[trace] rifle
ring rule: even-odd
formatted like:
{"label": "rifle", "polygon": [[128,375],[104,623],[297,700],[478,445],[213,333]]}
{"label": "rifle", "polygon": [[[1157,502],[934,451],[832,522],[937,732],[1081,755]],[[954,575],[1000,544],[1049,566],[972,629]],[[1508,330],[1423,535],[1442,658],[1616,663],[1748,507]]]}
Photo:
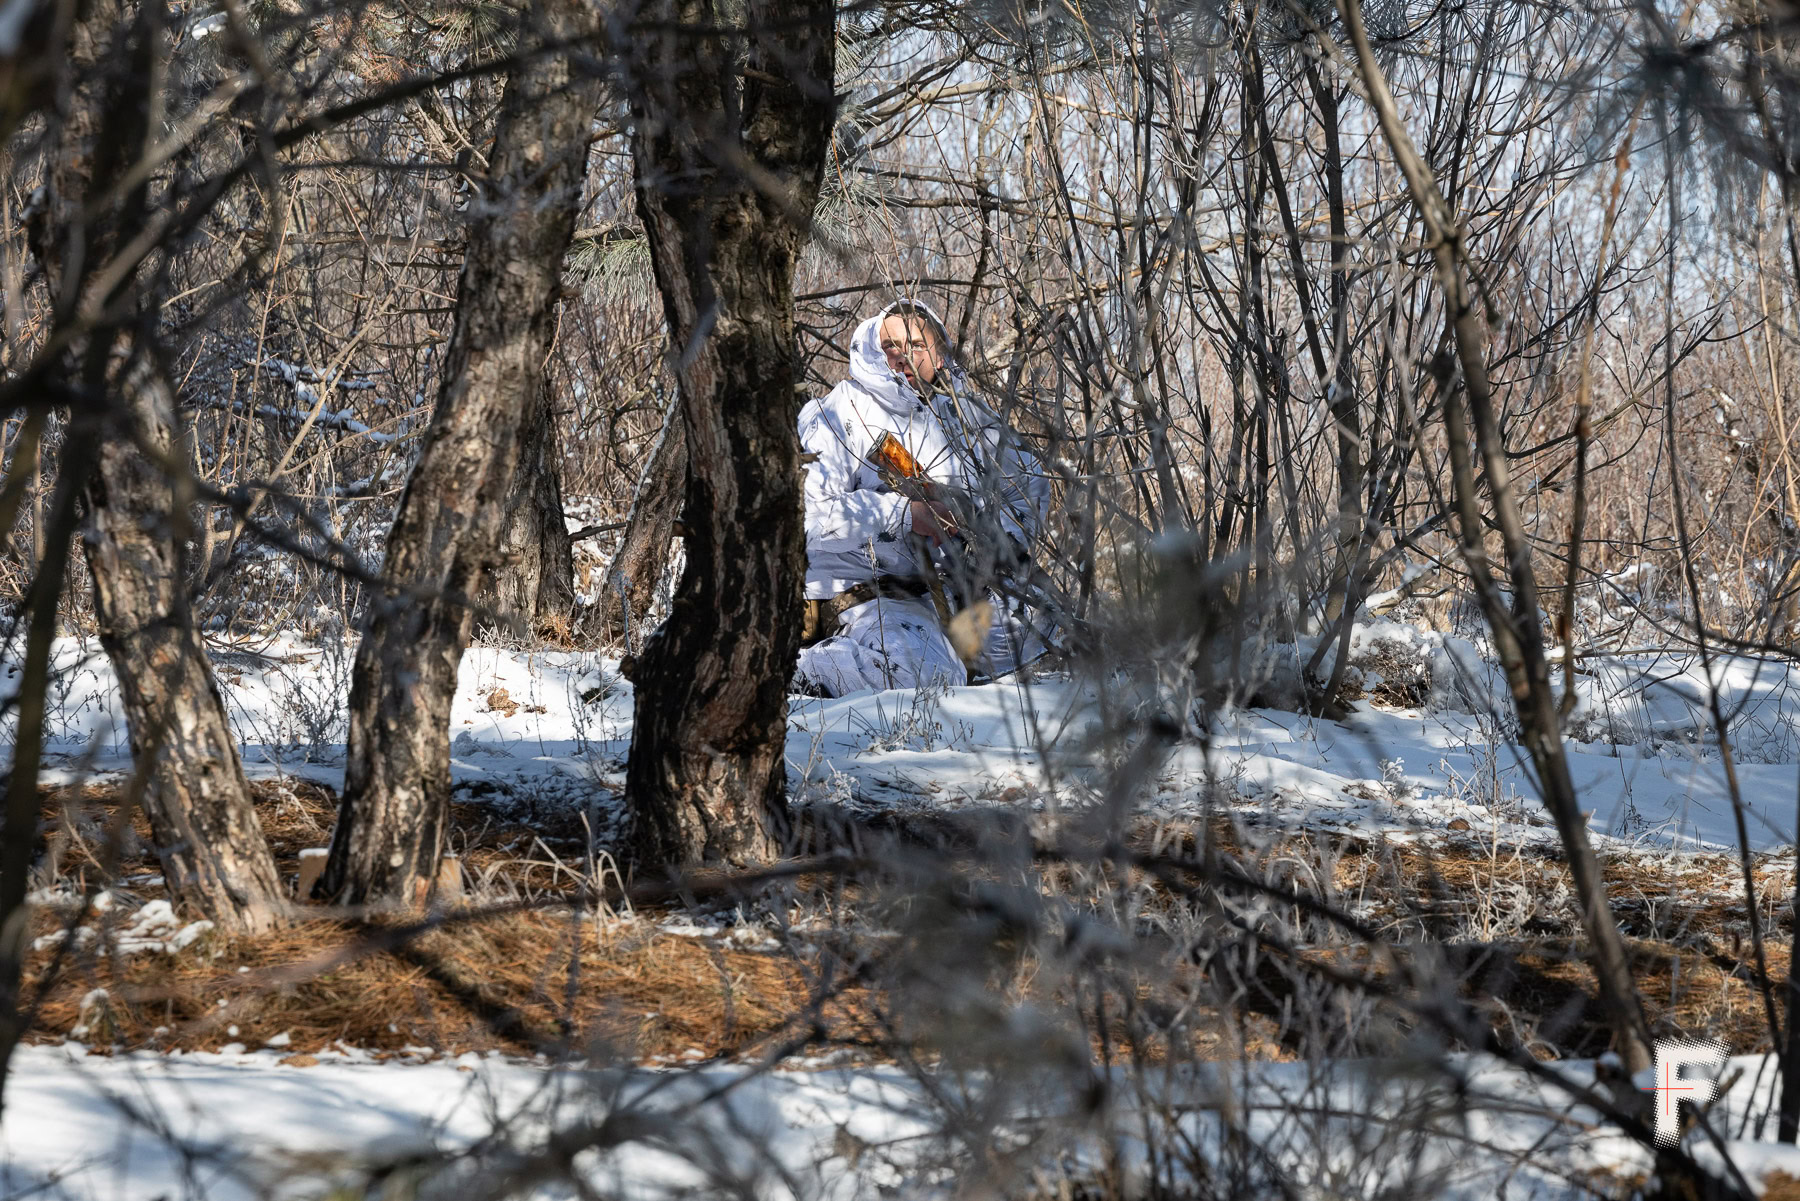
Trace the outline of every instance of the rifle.
{"label": "rifle", "polygon": [[[867,457],[887,487],[912,501],[940,502],[941,487],[929,478],[922,465],[892,433],[884,431]],[[948,630],[952,616],[941,572],[922,536],[913,535],[915,558],[921,558],[928,567],[927,582],[933,604],[942,626]]]}
{"label": "rifle", "polygon": [[868,460],[889,488],[914,500],[933,499],[932,492],[938,487],[911,453],[891,432],[883,432],[867,456]]}
{"label": "rifle", "polygon": [[[987,564],[998,576],[990,583],[1004,594],[1047,614],[1068,614],[1068,608],[1043,574],[1020,556],[979,555],[980,548],[971,546],[971,531],[980,528],[973,500],[964,490],[932,481],[920,463],[892,433],[884,432],[866,457],[888,488],[912,500],[944,505],[952,512],[953,536],[963,551],[963,561]],[[923,538],[915,536],[915,556],[929,564],[928,584],[940,621],[949,632],[952,618],[942,568]],[[984,581],[981,587],[965,589],[965,594],[985,611],[987,605],[978,599],[988,584]],[[1059,641],[1051,631],[1040,628],[1034,630],[1048,649]],[[1067,616],[1052,619],[1054,625],[1067,627],[1072,631],[1083,623],[1071,623]],[[964,655],[967,663],[979,654],[978,641],[973,654]],[[963,631],[966,640],[976,632]]]}

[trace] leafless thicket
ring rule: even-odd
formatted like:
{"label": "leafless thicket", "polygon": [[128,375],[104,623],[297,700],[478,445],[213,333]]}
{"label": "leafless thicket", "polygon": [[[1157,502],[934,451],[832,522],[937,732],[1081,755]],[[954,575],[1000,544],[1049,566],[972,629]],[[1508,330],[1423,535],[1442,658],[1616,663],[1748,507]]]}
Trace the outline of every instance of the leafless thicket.
{"label": "leafless thicket", "polygon": [[[1206,834],[1148,847],[1124,815],[1170,745],[1207,742],[1212,714],[1234,702],[1343,714],[1353,620],[1374,610],[1482,634],[1513,690],[1500,727],[1523,747],[1565,850],[1578,929],[1613,1045],[1638,1070],[1652,1035],[1561,748],[1580,662],[1640,645],[1791,656],[1800,627],[1800,487],[1787,385],[1800,283],[1791,23],[1776,6],[1430,4],[963,5],[582,5],[34,7],[0,47],[8,176],[0,204],[9,662],[17,662],[0,913],[21,915],[32,870],[45,691],[58,635],[96,633],[123,683],[142,805],[178,899],[245,933],[289,922],[212,676],[207,649],[360,635],[347,724],[348,773],[323,900],[409,903],[430,884],[448,812],[447,716],[460,655],[476,636],[626,651],[639,698],[630,781],[639,869],[758,864],[813,842],[812,872],[860,882],[854,921],[906,934],[881,962],[821,963],[821,995],[849,969],[893,985],[883,1050],[937,1065],[961,1054],[1005,1082],[1004,1006],[1033,991],[1058,1032],[1056,1131],[1086,1122],[1093,1058],[1138,1069],[1191,1055],[1194,1029],[1170,1014],[1241,1012],[1256,995],[1331,999],[1343,1023],[1286,1035],[1301,1055],[1366,1052],[1409,1031],[1546,1071],[1480,1007],[1446,997],[1442,948],[1415,952],[1306,879]],[[1126,689],[1094,824],[1020,844],[953,830],[926,867],[787,802],[781,738],[798,623],[797,404],[841,375],[844,337],[870,305],[900,293],[936,302],[975,378],[1051,472],[1057,510],[1034,559],[1070,639],[1068,671]],[[1226,1120],[1156,1181],[1173,1190],[1213,1172],[1216,1195],[1295,1185],[1257,1152],[1268,1128]],[[1742,878],[1769,1044],[1791,1062],[1800,1041],[1776,991],[1745,833]],[[0,944],[0,1049],[23,1036],[22,941]],[[984,1163],[1004,1189],[1046,1189],[1029,1139]],[[569,1166],[575,1143],[493,1169],[496,1192]],[[1561,1081],[1610,1122],[1648,1141],[1631,1099]],[[987,972],[943,980],[917,947],[962,943]],[[987,1098],[972,1130],[1011,1128],[1016,1098]],[[1731,723],[1714,693],[1715,746],[1729,768]],[[1169,1109],[1151,1143],[1177,1146],[1186,1120]],[[1696,1179],[1685,1156],[1659,1151],[1666,1179]],[[1783,1095],[1782,1136],[1800,1126],[1800,1090]],[[1270,647],[1306,648],[1299,665],[1272,671]]]}

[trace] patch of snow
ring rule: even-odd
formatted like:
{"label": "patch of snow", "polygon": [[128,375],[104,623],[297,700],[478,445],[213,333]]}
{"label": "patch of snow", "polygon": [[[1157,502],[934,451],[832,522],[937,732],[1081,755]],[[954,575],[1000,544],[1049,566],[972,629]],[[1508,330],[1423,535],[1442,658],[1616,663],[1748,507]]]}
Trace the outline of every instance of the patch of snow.
{"label": "patch of snow", "polygon": [[188,36],[195,41],[204,40],[221,32],[226,28],[227,14],[219,11],[197,19],[188,27]]}
{"label": "patch of snow", "polygon": [[[8,1082],[8,1115],[0,1134],[0,1186],[10,1195],[128,1200],[195,1195],[214,1200],[327,1193],[329,1183],[406,1159],[424,1165],[440,1154],[467,1157],[439,1179],[453,1195],[456,1170],[514,1163],[507,1148],[537,1146],[551,1129],[591,1127],[596,1110],[633,1121],[575,1162],[592,1190],[653,1201],[704,1191],[709,1181],[731,1180],[740,1195],[799,1200],[939,1193],[968,1158],[960,1107],[940,1105],[942,1087],[894,1068],[812,1058],[800,1069],[766,1071],[730,1065],[631,1070],[559,1069],[468,1054],[428,1064],[327,1053],[313,1067],[282,1067],[274,1051],[89,1056],[77,1045],[21,1047]],[[1590,1196],[1580,1182],[1587,1173],[1632,1176],[1652,1166],[1644,1149],[1612,1133],[1560,1087],[1483,1056],[1446,1056],[1412,1060],[1261,1063],[1110,1072],[1096,1095],[1063,1088],[1058,1078],[960,1078],[952,1092],[998,1123],[982,1137],[1003,1140],[1010,1161],[1080,1181],[1110,1167],[1143,1184],[1177,1169],[1184,1146],[1200,1164],[1221,1158],[1227,1117],[1301,1194],[1433,1196],[1458,1201],[1492,1198],[1501,1178],[1508,1196],[1555,1201]],[[1728,1063],[1729,1089],[1709,1117],[1735,1163],[1753,1182],[1795,1167],[1795,1150],[1772,1144],[1776,1075],[1760,1056]],[[1571,1061],[1552,1069],[1577,1087],[1595,1083],[1594,1064]],[[1721,1162],[1698,1133],[1687,1144],[1703,1162]],[[1399,1135],[1406,1154],[1368,1154],[1369,1149]]]}
{"label": "patch of snow", "polygon": [[[1359,703],[1342,723],[1275,709],[1226,709],[1215,713],[1207,747],[1185,742],[1130,805],[1142,817],[1182,821],[1221,805],[1255,824],[1317,827],[1372,837],[1431,838],[1459,819],[1528,842],[1549,838],[1527,756],[1517,746],[1504,680],[1476,643],[1383,619],[1352,628],[1352,663],[1368,686],[1419,698],[1414,709]],[[1103,712],[1159,703],[1150,693],[1102,696],[1097,684],[1050,678],[921,691],[865,692],[837,699],[791,698],[787,747],[791,793],[800,803],[857,810],[1014,808],[1045,822],[1101,803],[1107,780]],[[1675,848],[1734,844],[1736,823],[1707,701],[1713,687],[1727,716],[1754,850],[1792,845],[1800,758],[1800,665],[1739,656],[1714,659],[1711,677],[1695,655],[1661,654],[1580,660],[1569,763],[1598,837]],[[623,775],[635,698],[616,661],[600,654],[474,647],[463,657],[451,717],[452,780],[459,798],[515,807],[526,817],[561,806],[587,813],[597,835],[624,828]],[[217,651],[222,689],[252,778],[303,778],[341,789],[350,646],[277,641],[254,649]],[[129,760],[115,682],[96,645],[67,639],[58,643],[46,782],[78,781],[86,764],[122,771]],[[1298,672],[1313,640],[1257,650],[1268,669]],[[499,689],[515,703],[497,711],[487,700]]]}
{"label": "patch of snow", "polygon": [[[174,913],[171,903],[165,899],[157,899],[147,903],[134,914],[128,923],[112,932],[101,952],[128,955],[149,952],[174,954],[186,949],[215,926],[211,921],[199,920],[182,924]],[[34,940],[33,948],[40,951],[61,945],[67,936],[67,930],[55,930]],[[86,948],[101,936],[95,928],[84,926],[75,930],[74,936],[77,948]]]}

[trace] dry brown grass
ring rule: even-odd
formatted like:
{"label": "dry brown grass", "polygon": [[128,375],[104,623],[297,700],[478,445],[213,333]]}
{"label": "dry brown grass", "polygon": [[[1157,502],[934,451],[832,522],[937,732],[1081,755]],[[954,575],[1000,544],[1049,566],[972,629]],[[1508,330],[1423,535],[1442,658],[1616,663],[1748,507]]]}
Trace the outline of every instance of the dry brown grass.
{"label": "dry brown grass", "polygon": [[1773,1171],[1763,1179],[1761,1195],[1762,1201],[1800,1201],[1800,1179],[1781,1171]]}
{"label": "dry brown grass", "polygon": [[[744,951],[658,931],[649,920],[613,924],[604,932],[567,914],[524,912],[463,924],[342,963],[331,962],[363,932],[339,922],[317,920],[258,940],[203,940],[185,953],[79,958],[46,999],[35,1026],[41,1036],[60,1036],[77,1023],[82,999],[95,987],[109,992],[109,1037],[89,1041],[211,1050],[236,1042],[255,1048],[285,1032],[295,1053],[325,1050],[337,1042],[389,1054],[411,1045],[448,1053],[497,1049],[510,1053],[588,1051],[598,1044],[627,1059],[740,1054],[794,1028],[794,1020],[816,1014],[821,1027],[857,1018],[857,990],[819,998],[799,964],[788,956]],[[40,952],[33,964],[41,972],[50,956]]]}
{"label": "dry brown grass", "polygon": [[[1202,843],[1309,892],[1329,880],[1329,901],[1387,935],[1396,961],[1453,973],[1462,995],[1484,1008],[1499,1028],[1541,1056],[1592,1056],[1609,1048],[1610,1034],[1592,1000],[1595,988],[1562,859],[1549,849],[1498,844],[1478,830],[1455,831],[1441,841],[1288,832],[1271,842],[1266,831],[1247,832],[1222,816],[1199,828],[1157,830],[1162,854],[1191,856]],[[1672,857],[1614,854],[1602,859],[1603,874],[1634,958],[1633,974],[1658,1035],[1720,1039],[1738,1055],[1770,1050],[1764,1003],[1743,898],[1741,867],[1731,855],[1690,853]],[[1752,871],[1763,906],[1766,964],[1780,1013],[1794,930],[1784,907],[1793,867],[1765,859]],[[1353,948],[1331,953],[1334,961],[1381,977],[1387,968]],[[1273,966],[1258,973],[1258,985],[1278,995],[1291,987]],[[1520,921],[1519,905],[1531,907]]]}
{"label": "dry brown grass", "polygon": [[[572,816],[564,828],[541,829],[500,819],[493,808],[478,804],[452,804],[450,847],[462,860],[465,880],[490,879],[516,895],[533,896],[573,891],[580,887],[580,844],[585,841],[578,819]],[[105,864],[104,831],[117,820],[119,799],[115,783],[98,781],[76,789],[54,789],[44,799],[41,829],[55,864],[55,876],[83,892],[90,882],[114,877]],[[253,784],[258,817],[277,865],[290,889],[296,881],[300,851],[327,845],[338,801],[329,788],[294,778],[282,783],[262,781]],[[134,810],[116,874],[127,897],[135,895],[132,881],[160,874],[161,868],[150,848],[150,829],[141,812]],[[141,899],[162,895],[151,888]]]}
{"label": "dry brown grass", "polygon": [[[1507,887],[1547,901],[1523,925],[1488,943],[1464,944],[1466,992],[1499,1000],[1511,1020],[1568,1054],[1589,1055],[1605,1049],[1608,1039],[1588,1001],[1596,987],[1567,888],[1567,868],[1558,856],[1541,851],[1517,852],[1467,837],[1445,845],[1356,846],[1338,858],[1338,886],[1344,895],[1381,895],[1392,920],[1411,919],[1415,925],[1471,925],[1473,913]],[[1739,1054],[1770,1050],[1762,992],[1748,929],[1739,864],[1724,854],[1687,854],[1671,860],[1614,854],[1601,862],[1610,897],[1633,954],[1633,974],[1653,1026],[1659,1034],[1719,1039]],[[1770,981],[1779,1002],[1791,951],[1792,926],[1765,921],[1765,951]],[[1752,872],[1767,912],[1790,885],[1783,869],[1759,866]]]}
{"label": "dry brown grass", "polygon": [[[107,990],[103,1027],[86,1041],[210,1050],[235,1042],[254,1048],[285,1032],[295,1054],[310,1055],[339,1042],[388,1055],[410,1046],[440,1051],[585,1052],[598,1045],[627,1060],[744,1055],[798,1036],[880,1052],[896,1027],[881,976],[821,980],[822,955],[793,948],[748,950],[725,938],[688,936],[660,928],[658,910],[616,921],[545,908],[458,922],[408,943],[346,957],[344,950],[381,929],[320,918],[254,941],[208,938],[181,954],[71,955],[36,1016],[35,1037],[60,1038],[82,1019],[81,1000],[96,988]],[[1500,893],[1556,899],[1567,870],[1553,855],[1494,847],[1471,834],[1436,844],[1291,835],[1252,852],[1239,832],[1222,822],[1205,832],[1216,848],[1252,860],[1319,864],[1341,904],[1353,897],[1394,935],[1402,959],[1454,972],[1464,995],[1484,1006],[1503,1031],[1543,1055],[1591,1055],[1605,1049],[1608,1035],[1589,1000],[1593,984],[1568,905],[1553,900],[1502,938],[1470,937],[1471,916]],[[1605,869],[1634,944],[1637,980],[1654,1023],[1667,1032],[1721,1038],[1739,1054],[1766,1048],[1761,994],[1748,946],[1736,864],[1727,857],[1687,856],[1671,862],[1617,857]],[[581,882],[537,831],[496,822],[489,808],[455,806],[455,837],[471,873],[506,895],[554,899]],[[1276,1020],[1292,978],[1268,969],[1256,975],[1261,998],[1229,1012],[1202,1010],[1185,1028],[1182,1047],[1139,1047],[1145,1056],[1286,1058],[1298,1052]],[[65,883],[84,889],[100,870],[98,832],[116,816],[116,799],[107,788],[47,795],[44,823]],[[279,864],[292,877],[300,849],[323,844],[335,802],[328,790],[260,785],[258,809]],[[1188,1005],[1208,995],[1199,967],[1177,956],[1126,985],[1141,1006]],[[157,869],[140,818],[137,843],[119,869],[128,901],[161,895],[144,880]],[[1768,946],[1770,976],[1785,979],[1790,931],[1776,929]],[[1162,831],[1161,848],[1175,854],[1191,851],[1199,833]],[[1062,868],[1046,865],[1044,886],[1066,892],[1078,885]],[[1379,974],[1387,969],[1347,949],[1336,962]],[[847,962],[874,944],[838,931]],[[34,986],[53,959],[45,950],[31,956]],[[1779,895],[1784,879],[1759,869],[1758,886]],[[56,928],[57,915],[41,913],[33,933]]]}
{"label": "dry brown grass", "polygon": [[[253,1048],[285,1032],[296,1054],[320,1050],[339,1042],[383,1053],[414,1045],[444,1051],[558,1052],[603,1046],[634,1060],[699,1052],[704,1057],[742,1053],[804,1021],[824,1029],[856,1015],[858,992],[828,993],[793,955],[739,949],[712,939],[675,935],[659,929],[655,910],[607,921],[548,907],[455,923],[405,944],[344,959],[344,951],[381,930],[321,917],[259,939],[208,937],[179,954],[70,954],[36,1016],[35,1037],[61,1037],[81,1019],[81,1000],[97,987],[108,991],[105,1037],[89,1041],[213,1050],[236,1041]],[[486,878],[512,896],[554,897],[581,884],[530,831],[495,822],[485,808],[454,806],[455,839],[470,878]],[[81,892],[103,877],[104,830],[117,816],[117,792],[105,784],[47,794],[43,824],[65,884]],[[292,886],[301,849],[324,844],[336,801],[325,788],[298,782],[290,786],[257,784],[258,811],[278,865]],[[163,891],[142,881],[159,871],[141,813],[116,874],[127,883],[115,890],[129,900],[152,900]],[[56,956],[48,949],[31,955],[29,986],[34,990]],[[64,918],[47,910],[34,916],[33,936],[59,929]]]}

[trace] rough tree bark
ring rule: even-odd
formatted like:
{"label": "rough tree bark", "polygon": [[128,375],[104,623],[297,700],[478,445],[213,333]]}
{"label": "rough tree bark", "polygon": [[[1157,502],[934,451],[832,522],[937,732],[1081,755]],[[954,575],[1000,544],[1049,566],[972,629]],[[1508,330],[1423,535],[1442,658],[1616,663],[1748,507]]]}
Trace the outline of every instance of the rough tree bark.
{"label": "rough tree bark", "polygon": [[[347,904],[412,901],[416,882],[433,883],[442,849],[449,795],[448,720],[460,662],[475,618],[470,598],[480,595],[500,555],[515,474],[527,435],[542,418],[544,366],[554,328],[554,312],[584,176],[589,130],[603,91],[600,78],[574,69],[569,52],[553,52],[528,60],[507,79],[484,196],[475,206],[444,373],[434,413],[388,540],[381,582],[354,665],[345,789],[327,866],[314,895]],[[593,35],[598,14],[582,0],[538,0],[527,35],[564,41]]]}
{"label": "rough tree bark", "polygon": [[784,745],[786,695],[798,649],[804,562],[796,391],[798,351],[793,320],[792,274],[815,201],[833,121],[834,12],[831,0],[746,0],[742,32],[721,27],[720,10],[704,0],[647,0],[636,14],[640,28],[631,71],[636,192],[663,301],[687,442],[685,568],[669,619],[649,641],[638,662],[634,736],[626,780],[635,818],[634,851],[640,865],[754,861],[778,854],[786,823]]}
{"label": "rough tree bark", "polygon": [[282,923],[288,908],[281,881],[258,820],[214,674],[192,619],[186,591],[186,496],[162,464],[181,460],[174,402],[162,375],[152,364],[139,362],[116,394],[128,409],[102,446],[83,497],[88,516],[82,544],[93,581],[98,634],[119,681],[134,758],[153,756],[142,802],[169,891],[224,929],[254,934]]}
{"label": "rough tree bark", "polygon": [[560,480],[559,453],[555,409],[547,380],[534,424],[523,432],[518,464],[506,504],[507,518],[501,541],[499,562],[492,573],[484,603],[496,617],[516,625],[528,634],[565,635],[574,604],[573,548],[566,522]]}
{"label": "rough tree bark", "polygon": [[[225,930],[253,934],[281,923],[288,909],[277,870],[263,836],[210,662],[193,624],[186,591],[190,487],[183,471],[175,399],[159,350],[160,304],[156,282],[148,280],[129,326],[88,336],[69,357],[69,366],[89,404],[102,404],[105,435],[83,484],[84,551],[92,577],[99,637],[118,679],[132,750],[146,781],[141,799],[170,892]],[[107,193],[148,147],[166,50],[161,5],[96,4],[71,31],[71,67],[95,83],[78,91],[49,173],[44,220],[32,237],[47,277],[59,285],[58,313],[72,316],[75,301],[125,233],[139,227],[150,199],[143,183],[102,214],[91,213],[93,197]],[[116,297],[136,285],[130,274],[115,286]]]}
{"label": "rough tree bark", "polygon": [[644,640],[643,624],[670,559],[670,545],[685,497],[688,456],[683,413],[679,401],[669,406],[661,433],[641,475],[623,534],[602,586],[600,606],[605,636],[624,640],[629,654],[641,650]]}

